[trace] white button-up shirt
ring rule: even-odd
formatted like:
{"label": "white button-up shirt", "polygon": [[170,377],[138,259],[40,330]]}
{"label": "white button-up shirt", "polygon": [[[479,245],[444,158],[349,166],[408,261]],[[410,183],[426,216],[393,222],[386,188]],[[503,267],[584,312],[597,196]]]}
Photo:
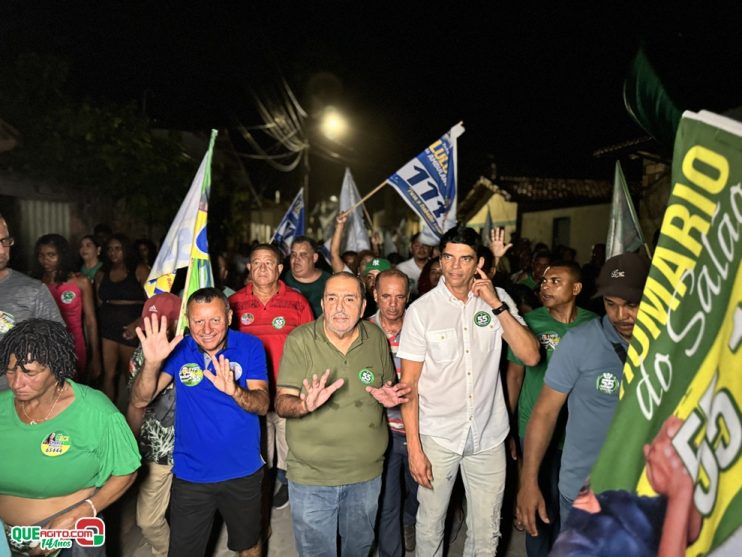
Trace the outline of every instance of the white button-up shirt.
{"label": "white button-up shirt", "polygon": [[[471,429],[475,453],[490,449],[504,441],[509,431],[509,422],[499,370],[503,328],[489,305],[470,292],[466,303],[456,298],[445,285],[445,279],[441,278],[436,288],[414,302],[406,312],[397,357],[423,363],[418,385],[419,403],[419,434],[433,437],[443,447],[458,454],[463,454],[468,434]],[[525,326],[513,300],[503,289],[496,288],[498,298],[508,305],[513,316]]]}

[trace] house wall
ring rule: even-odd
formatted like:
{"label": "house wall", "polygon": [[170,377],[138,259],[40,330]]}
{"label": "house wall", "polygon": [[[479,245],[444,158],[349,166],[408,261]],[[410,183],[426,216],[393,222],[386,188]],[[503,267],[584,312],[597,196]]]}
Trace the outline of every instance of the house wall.
{"label": "house wall", "polygon": [[606,241],[610,219],[610,204],[595,205],[522,213],[521,236],[530,239],[532,243],[543,242],[553,248],[553,228],[555,219],[566,217],[570,219],[570,225],[569,246],[577,250],[577,261],[581,264],[588,262],[591,256],[592,245],[596,243],[602,243]]}
{"label": "house wall", "polygon": [[501,193],[496,193],[491,196],[489,200],[466,224],[468,226],[478,231],[482,229],[485,225],[488,211],[491,216],[494,227],[505,228],[506,235],[505,237],[508,241],[512,234],[516,229],[517,221],[516,223],[518,205],[514,202],[507,201]]}

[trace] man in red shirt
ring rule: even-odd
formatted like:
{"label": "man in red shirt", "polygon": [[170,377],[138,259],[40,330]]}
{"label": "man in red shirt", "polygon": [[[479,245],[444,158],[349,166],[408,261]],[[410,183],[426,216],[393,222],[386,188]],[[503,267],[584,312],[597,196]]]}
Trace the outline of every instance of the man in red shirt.
{"label": "man in red shirt", "polygon": [[[251,279],[250,283],[229,298],[229,303],[234,315],[234,322],[240,332],[249,333],[259,338],[265,347],[269,372],[271,379],[271,400],[274,400],[275,386],[286,337],[296,327],[314,319],[310,304],[301,293],[289,287],[278,278],[283,270],[281,254],[276,247],[270,244],[260,244],[251,252],[247,266]],[[267,455],[268,465],[273,466],[274,454],[277,458],[277,478],[279,485],[274,495],[273,506],[279,509],[284,508],[288,503],[288,487],[286,479],[286,459],[288,450],[285,435],[285,419],[280,417],[271,408],[266,417]]]}

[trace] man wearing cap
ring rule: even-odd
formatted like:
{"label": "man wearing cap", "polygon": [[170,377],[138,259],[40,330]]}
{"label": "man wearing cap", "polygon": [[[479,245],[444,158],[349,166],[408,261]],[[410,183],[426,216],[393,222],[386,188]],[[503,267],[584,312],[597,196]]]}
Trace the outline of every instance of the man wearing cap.
{"label": "man wearing cap", "polygon": [[[172,472],[174,440],[175,393],[171,382],[146,408],[135,407],[130,400],[127,411],[127,420],[134,434],[138,436],[141,455],[149,471],[140,485],[137,497],[136,520],[145,540],[151,545],[153,557],[167,556],[170,533],[170,529],[166,519],[166,513],[170,499],[170,490],[172,482]],[[159,320],[164,315],[168,321],[168,338],[173,339],[180,313],[181,301],[179,297],[171,293],[161,293],[150,298],[145,302],[142,313],[142,321],[152,316]],[[136,349],[129,362],[130,387],[143,367],[144,355],[140,344]]]}
{"label": "man wearing cap", "polygon": [[325,283],[331,274],[315,266],[319,256],[313,240],[305,236],[297,236],[291,245],[290,258],[290,268],[283,278],[286,284],[302,293],[310,303],[315,317],[320,316],[322,311],[321,302]]}
{"label": "man wearing cap", "polygon": [[[42,283],[8,267],[10,256],[10,249],[14,244],[14,239],[10,234],[7,222],[0,214],[0,340],[16,324],[32,318],[40,318],[52,320],[64,324],[63,320],[48,288]],[[7,379],[5,373],[0,378],[0,390],[7,390]]]}
{"label": "man wearing cap", "polygon": [[602,296],[606,314],[602,319],[594,319],[569,331],[562,339],[549,362],[541,392],[532,412],[526,431],[523,464],[517,502],[517,518],[532,536],[538,535],[536,513],[545,522],[549,522],[543,497],[538,484],[538,475],[542,460],[553,434],[556,422],[563,405],[567,402],[569,411],[559,481],[561,523],[566,520],[572,503],[587,478],[603,444],[616,407],[627,349],[636,319],[644,285],[649,271],[649,261],[641,255],[626,253],[609,258],[602,268],[598,280],[598,295]]}
{"label": "man wearing cap", "polygon": [[176,424],[170,509],[171,533],[168,554],[180,557],[203,557],[214,517],[218,509],[227,527],[229,548],[241,557],[257,557],[261,555],[261,489],[264,463],[260,451],[260,416],[266,414],[269,407],[269,393],[265,351],[260,341],[253,336],[228,329],[233,315],[223,291],[216,288],[201,288],[189,296],[186,310],[190,335],[167,339],[166,319],[144,319],[144,329],[136,328],[144,354],[144,364],[133,385],[131,399],[136,408],[145,407],[171,383],[175,383],[176,401],[175,420]]}
{"label": "man wearing cap", "polygon": [[392,268],[391,264],[388,260],[381,258],[374,258],[367,263],[362,271],[361,276],[364,282],[366,289],[366,308],[363,317],[367,318],[375,314],[377,310],[377,304],[375,296],[375,284],[376,278],[381,272]]}
{"label": "man wearing cap", "polygon": [[[275,394],[275,387],[284,346],[288,334],[298,326],[313,320],[312,309],[304,296],[295,290],[286,286],[279,278],[283,269],[281,253],[274,244],[260,244],[251,251],[247,267],[252,281],[228,299],[234,315],[238,331],[245,333],[252,334],[259,338],[265,347],[271,383],[271,392]],[[273,499],[273,506],[282,510],[289,502],[288,487],[286,477],[286,459],[288,451],[285,432],[286,420],[273,411],[269,411],[266,417],[266,437],[268,466],[272,468],[275,455],[277,472],[276,477],[277,487]]]}

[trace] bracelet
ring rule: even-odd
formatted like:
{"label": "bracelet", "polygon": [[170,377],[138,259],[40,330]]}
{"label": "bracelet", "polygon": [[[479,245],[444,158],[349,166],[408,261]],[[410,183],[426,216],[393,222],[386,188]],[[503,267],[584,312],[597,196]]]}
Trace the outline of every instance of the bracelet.
{"label": "bracelet", "polygon": [[89,504],[92,509],[93,513],[93,517],[97,517],[97,510],[94,504],[90,498],[86,499],[82,502]]}

